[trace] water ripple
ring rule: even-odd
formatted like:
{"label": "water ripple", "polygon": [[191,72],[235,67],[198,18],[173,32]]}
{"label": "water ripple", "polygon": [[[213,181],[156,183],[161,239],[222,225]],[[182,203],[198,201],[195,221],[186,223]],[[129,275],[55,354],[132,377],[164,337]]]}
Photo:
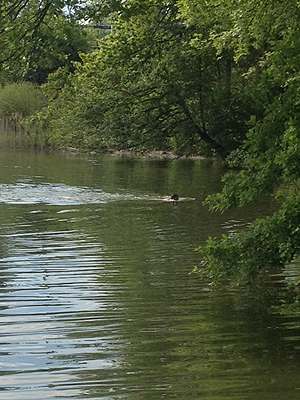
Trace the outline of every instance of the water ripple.
{"label": "water ripple", "polygon": [[70,186],[65,184],[53,184],[47,183],[35,185],[33,184],[19,182],[14,184],[0,184],[0,203],[11,204],[36,204],[41,203],[51,205],[69,205],[92,204],[98,204],[105,203],[119,199],[119,195],[104,192],[100,190],[83,187]]}
{"label": "water ripple", "polygon": [[[108,193],[101,190],[82,186],[71,186],[64,184],[42,183],[44,184],[33,184],[26,182],[17,182],[13,184],[0,184],[0,203],[9,204],[37,204],[58,205],[65,206],[87,204],[103,204],[114,201],[126,200],[159,201],[166,201],[166,197],[160,196],[150,196],[145,194],[139,195],[131,193]],[[191,198],[184,198],[183,200],[195,200]],[[71,210],[64,210],[60,213],[69,212]]]}
{"label": "water ripple", "polygon": [[[104,249],[99,243],[93,243],[87,236],[75,231],[62,231],[57,234],[50,231],[36,233],[12,234],[4,235],[11,253],[0,260],[2,286],[0,294],[1,315],[0,358],[0,386],[6,387],[5,395],[0,392],[0,399],[21,399],[20,394],[26,392],[29,399],[57,398],[58,392],[63,394],[62,398],[72,397],[74,400],[80,391],[71,374],[78,370],[102,370],[109,371],[119,366],[119,348],[123,345],[117,333],[119,323],[118,300],[113,298],[109,282],[103,281],[100,285],[98,279],[100,272],[104,274],[111,260],[105,260]],[[9,387],[7,387],[6,377],[9,373]],[[68,383],[66,387],[59,387]]]}

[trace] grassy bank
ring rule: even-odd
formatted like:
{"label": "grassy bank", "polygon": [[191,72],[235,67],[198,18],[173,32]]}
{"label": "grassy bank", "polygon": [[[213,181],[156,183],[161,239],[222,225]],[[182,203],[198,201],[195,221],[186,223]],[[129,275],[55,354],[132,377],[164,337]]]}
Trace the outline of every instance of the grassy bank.
{"label": "grassy bank", "polygon": [[39,87],[27,82],[18,83],[8,84],[1,88],[0,89],[0,146],[19,147],[44,147],[47,142],[45,134],[39,123],[33,123],[32,116],[46,105],[45,97]]}

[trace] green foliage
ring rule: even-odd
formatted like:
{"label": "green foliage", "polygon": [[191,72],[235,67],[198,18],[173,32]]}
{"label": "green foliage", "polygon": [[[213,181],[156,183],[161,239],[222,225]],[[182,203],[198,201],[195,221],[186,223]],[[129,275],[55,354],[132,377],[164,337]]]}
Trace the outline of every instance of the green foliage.
{"label": "green foliage", "polygon": [[0,91],[0,136],[1,146],[18,147],[45,147],[47,141],[45,133],[36,122],[33,125],[32,120],[34,114],[46,106],[46,99],[40,88],[36,85],[26,82],[21,83],[14,83],[5,85]]}
{"label": "green foliage", "polygon": [[0,89],[0,118],[7,117],[12,117],[16,116],[25,117],[32,115],[46,105],[44,96],[40,89],[36,86],[30,83],[12,83],[14,84],[9,84]]}
{"label": "green foliage", "polygon": [[296,257],[300,255],[300,194],[296,193],[283,203],[278,211],[271,216],[264,219],[259,219],[252,223],[248,230],[231,236],[224,235],[221,239],[208,238],[206,245],[198,248],[204,258],[201,267],[203,267],[212,279],[218,279],[225,276],[234,277],[235,279],[251,281],[265,268],[274,267],[279,269]]}
{"label": "green foliage", "polygon": [[0,10],[1,15],[0,24],[0,41],[1,45],[0,66],[0,83],[4,84],[8,82],[22,81],[26,80],[41,84],[46,80],[48,74],[63,66],[72,71],[72,61],[79,61],[78,52],[90,50],[90,32],[80,25],[77,20],[82,14],[80,1],[64,1],[58,0],[52,1],[44,0],[40,1],[34,0],[1,1]]}
{"label": "green foliage", "polygon": [[[224,156],[237,147],[245,136],[247,128],[244,120],[250,118],[253,102],[246,92],[239,89],[248,82],[243,77],[233,59],[233,52],[228,51],[220,55],[218,49],[207,36],[214,14],[199,25],[190,26],[183,21],[176,2],[146,1],[131,0],[123,4],[120,12],[112,15],[114,32],[99,43],[99,51],[83,56],[83,66],[77,66],[80,72],[74,76],[69,90],[74,94],[72,108],[75,119],[88,135],[92,132],[102,141],[113,143],[117,146],[167,148],[178,149],[179,154],[192,154],[202,148],[205,142],[217,155]],[[64,101],[65,92],[57,102],[59,111]],[[65,103],[66,113],[68,101],[66,97]],[[53,123],[57,124],[58,114]],[[224,19],[221,15],[219,22]]]}
{"label": "green foliage", "polygon": [[[267,219],[254,221],[247,231],[229,237],[225,236],[221,239],[209,239],[206,246],[200,248],[203,258],[203,265],[214,278],[226,275],[238,278],[254,279],[261,270],[271,265],[280,267],[299,255],[300,239],[299,235],[300,217],[300,200],[298,183],[300,176],[300,140],[299,97],[300,33],[298,25],[300,13],[298,3],[293,1],[286,4],[273,3],[272,7],[263,9],[267,2],[261,1],[256,12],[252,1],[245,6],[241,5],[242,17],[236,24],[246,23],[250,7],[252,11],[248,33],[243,32],[244,38],[240,37],[244,44],[244,50],[252,46],[260,51],[260,61],[256,68],[261,72],[255,79],[257,90],[261,90],[260,101],[263,105],[264,112],[251,117],[249,131],[243,145],[228,158],[229,165],[240,170],[227,173],[223,178],[224,186],[222,192],[208,197],[206,202],[212,210],[224,211],[236,207],[240,207],[253,203],[265,193],[278,193],[279,211]],[[250,49],[243,53],[248,56]],[[249,76],[254,72],[249,69]],[[239,52],[239,58],[244,56]]]}

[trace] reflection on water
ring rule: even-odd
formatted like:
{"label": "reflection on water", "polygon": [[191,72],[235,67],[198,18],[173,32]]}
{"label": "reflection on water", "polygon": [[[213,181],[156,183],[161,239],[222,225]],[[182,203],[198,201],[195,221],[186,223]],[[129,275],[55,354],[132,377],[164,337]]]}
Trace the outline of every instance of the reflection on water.
{"label": "reflection on water", "polygon": [[[268,399],[273,400],[300,399],[300,319],[298,306],[272,307],[272,300],[263,306],[242,289],[213,288],[190,272],[198,261],[198,254],[192,250],[208,236],[244,229],[252,217],[266,214],[273,204],[267,199],[254,209],[223,215],[210,214],[201,204],[205,195],[218,189],[221,166],[186,162],[136,161],[102,157],[97,160],[61,155],[16,152],[2,154],[3,175],[0,179],[0,332],[0,400],[83,399],[127,399],[131,400],[182,399]],[[161,201],[167,194],[175,191],[194,201],[182,201],[177,206]],[[295,280],[300,275],[296,265],[290,265],[286,279]]]}
{"label": "reflection on water", "polygon": [[[73,397],[80,392],[78,383],[74,384],[74,372],[79,371],[101,369],[108,371],[115,369],[120,364],[122,338],[116,334],[118,300],[113,298],[112,293],[117,289],[117,285],[111,285],[105,281],[99,284],[99,275],[104,276],[113,272],[110,266],[112,261],[104,256],[102,244],[89,241],[85,235],[72,230],[10,234],[5,236],[7,243],[5,247],[10,250],[9,255],[1,259],[2,279],[3,283],[1,293],[1,333],[0,343],[1,351],[0,364],[2,373],[0,383],[12,389],[12,398],[25,398],[20,394],[30,392],[26,398],[51,398],[58,394]],[[46,388],[51,388],[50,393],[44,394]],[[12,374],[12,379],[7,380],[7,374]],[[7,392],[2,398],[0,393],[0,398],[7,399]]]}

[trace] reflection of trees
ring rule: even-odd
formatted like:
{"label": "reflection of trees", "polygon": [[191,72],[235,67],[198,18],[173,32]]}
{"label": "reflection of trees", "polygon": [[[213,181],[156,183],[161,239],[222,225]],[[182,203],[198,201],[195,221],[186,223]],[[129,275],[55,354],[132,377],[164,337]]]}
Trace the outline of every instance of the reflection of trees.
{"label": "reflection of trees", "polygon": [[[215,398],[254,398],[253,393],[263,393],[275,400],[285,398],[282,393],[296,387],[299,363],[299,315],[286,308],[283,316],[270,310],[274,298],[262,306],[257,292],[266,294],[272,286],[264,286],[249,294],[239,289],[229,290],[224,287],[211,288],[196,276],[188,274],[198,261],[198,254],[191,250],[199,243],[199,237],[220,233],[220,226],[228,220],[228,216],[210,215],[201,205],[201,199],[216,186],[220,171],[205,165],[181,162],[170,163],[100,158],[99,163],[89,164],[88,171],[81,172],[82,165],[75,166],[73,159],[60,167],[67,170],[66,184],[83,185],[86,173],[90,174],[88,185],[110,192],[119,191],[163,196],[173,191],[175,185],[182,197],[195,197],[196,201],[179,203],[175,208],[171,204],[153,200],[120,201],[97,205],[72,206],[72,212],[59,213],[63,207],[43,206],[1,206],[5,212],[0,213],[0,222],[5,229],[15,233],[34,233],[49,232],[48,236],[40,236],[31,247],[29,241],[20,245],[45,257],[52,257],[52,267],[59,264],[63,272],[63,280],[59,281],[59,273],[49,269],[45,288],[51,296],[48,301],[61,302],[62,312],[51,317],[55,339],[49,341],[46,347],[49,351],[47,358],[52,368],[58,367],[72,376],[68,385],[80,388],[82,396],[98,398],[109,396],[117,398],[123,395],[131,400],[166,398],[198,399],[210,397]],[[59,182],[64,174],[56,164],[47,171],[47,181]],[[39,269],[36,278],[32,275],[32,282],[42,278]],[[250,217],[242,213],[237,219]],[[275,383],[280,390],[274,391]],[[32,168],[38,170],[38,164]]]}
{"label": "reflection of trees", "polygon": [[[277,398],[274,392],[272,380],[281,388],[297,387],[298,378],[297,369],[299,365],[299,347],[287,345],[286,339],[289,335],[284,326],[285,320],[262,309],[255,308],[253,304],[240,304],[238,293],[217,290],[213,293],[205,293],[199,284],[193,280],[190,287],[186,286],[184,291],[185,297],[180,290],[172,296],[172,292],[163,293],[158,291],[152,291],[152,298],[146,295],[144,300],[140,298],[131,303],[132,320],[124,325],[126,334],[130,339],[130,345],[127,350],[127,368],[130,373],[129,386],[142,390],[144,399],[153,398],[153,393],[160,390],[166,394],[179,396],[189,392],[192,399],[197,397],[198,389],[204,395],[225,395],[231,392],[231,396],[240,395],[244,391],[258,390],[272,393],[273,398]],[[293,333],[299,339],[299,330],[294,328]],[[278,398],[282,399],[283,392],[278,392]],[[297,319],[299,325],[299,315]]]}
{"label": "reflection of trees", "polygon": [[[240,395],[243,390],[249,390],[255,381],[258,392],[267,387],[275,398],[270,382],[270,375],[286,389],[285,380],[296,385],[297,375],[290,372],[297,366],[298,349],[286,345],[286,333],[281,316],[270,313],[270,308],[258,307],[260,303],[247,298],[247,294],[237,290],[230,291],[220,288],[208,292],[207,285],[188,273],[196,259],[189,251],[187,245],[194,233],[185,228],[184,221],[190,221],[183,208],[169,208],[166,213],[165,205],[142,204],[133,206],[129,203],[112,203],[94,213],[90,228],[106,244],[106,255],[114,261],[110,281],[118,290],[111,292],[111,298],[117,297],[119,303],[112,312],[112,318],[115,324],[115,332],[121,343],[122,365],[112,371],[118,383],[114,385],[115,394],[124,392],[137,399],[143,392],[143,399],[151,399],[157,394],[176,396],[190,395],[192,399],[199,395],[230,393]],[[100,383],[104,378],[105,384],[114,384],[108,371],[84,371],[80,376],[95,382],[95,386],[89,390],[90,395],[101,396],[106,392]],[[282,374],[281,365],[289,365],[286,374]],[[172,230],[176,224],[181,227],[175,236]]]}

